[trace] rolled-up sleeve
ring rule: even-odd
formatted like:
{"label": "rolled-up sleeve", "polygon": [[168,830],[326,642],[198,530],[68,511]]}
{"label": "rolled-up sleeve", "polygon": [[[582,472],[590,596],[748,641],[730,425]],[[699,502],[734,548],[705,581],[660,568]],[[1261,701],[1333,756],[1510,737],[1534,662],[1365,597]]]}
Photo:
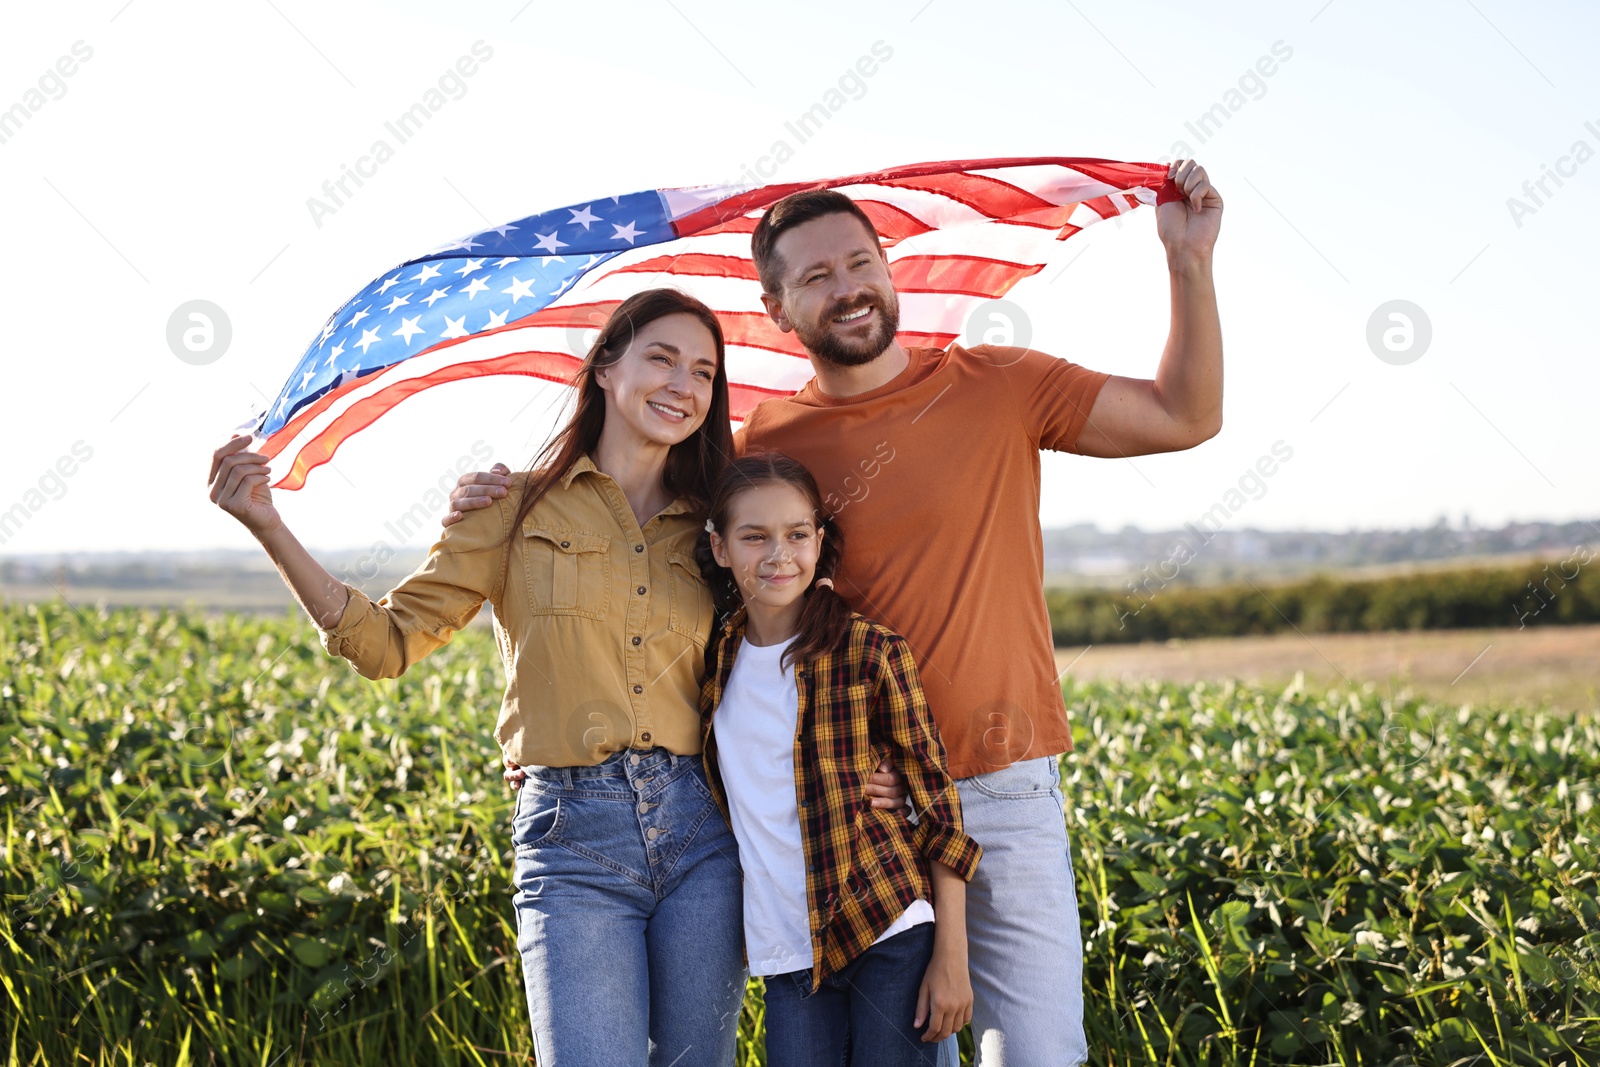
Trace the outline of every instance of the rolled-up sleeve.
{"label": "rolled-up sleeve", "polygon": [[334,627],[318,630],[322,644],[330,654],[344,658],[366,679],[396,678],[417,661],[446,643],[478,614],[484,602],[499,603],[503,583],[506,534],[511,516],[505,498],[500,498],[490,507],[467,511],[459,522],[447,528],[419,567],[377,602],[346,582],[349,600]]}
{"label": "rolled-up sleeve", "polygon": [[876,711],[881,731],[893,749],[894,763],[905,779],[917,817],[912,839],[913,847],[927,859],[944,863],[966,880],[972,879],[982,854],[981,846],[964,832],[958,790],[949,773],[945,753],[925,697],[909,646],[903,637],[894,634],[885,641],[879,679]]}

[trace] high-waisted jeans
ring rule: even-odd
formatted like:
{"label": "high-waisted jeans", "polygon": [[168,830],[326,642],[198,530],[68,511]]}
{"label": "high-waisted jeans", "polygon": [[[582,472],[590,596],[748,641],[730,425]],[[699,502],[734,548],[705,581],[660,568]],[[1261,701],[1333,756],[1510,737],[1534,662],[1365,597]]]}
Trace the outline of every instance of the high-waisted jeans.
{"label": "high-waisted jeans", "polygon": [[592,767],[529,767],[513,815],[515,912],[537,1062],[544,1067],[730,1067],[747,979],[742,957],[742,885],[735,838],[711,798],[701,758],[656,750],[622,752]]}

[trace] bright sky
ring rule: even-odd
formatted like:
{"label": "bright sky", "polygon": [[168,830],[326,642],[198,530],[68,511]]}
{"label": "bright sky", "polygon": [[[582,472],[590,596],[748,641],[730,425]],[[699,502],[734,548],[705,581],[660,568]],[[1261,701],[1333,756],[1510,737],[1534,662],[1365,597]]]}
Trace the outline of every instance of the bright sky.
{"label": "bright sky", "polygon": [[[1192,153],[1207,169],[1227,204],[1215,263],[1226,350],[1226,424],[1221,436],[1191,452],[1119,462],[1046,454],[1043,522],[1175,527],[1211,508],[1278,442],[1293,453],[1232,518],[1235,528],[1412,526],[1469,512],[1475,524],[1600,516],[1591,429],[1600,382],[1594,314],[1600,178],[1600,16],[1592,5],[1470,0],[1186,4],[893,2],[772,5],[665,0],[616,5],[528,3],[101,2],[14,8],[0,46],[0,240],[8,338],[0,400],[0,509],[15,516],[0,553],[253,545],[205,495],[209,454],[266,394],[274,394],[327,316],[383,269],[486,225],[613,193],[734,180],[783,138],[795,151],[778,178],[826,177],[922,160],[1075,154],[1149,162]],[[292,528],[312,547],[364,547],[378,540],[421,559],[432,532],[398,541],[387,528],[462,456],[489,455],[523,467],[551,428],[560,386],[498,378],[434,389],[401,405],[295,493],[275,494]],[[1152,211],[1143,210],[1063,244],[1060,262],[1011,291],[1030,318],[1034,346],[1101,370],[1152,376],[1167,334],[1169,293]],[[359,156],[478,41],[493,51],[450,101],[335,213],[314,221],[306,202]],[[178,360],[165,340],[173,309],[199,298],[222,307],[232,326],[229,350],[205,366]],[[1395,299],[1420,307],[1432,331],[1427,349],[1383,361],[1368,344],[1368,319]],[[813,106],[876,44],[893,52],[817,135],[800,145],[784,124]],[[1190,127],[1217,113],[1203,140]]]}

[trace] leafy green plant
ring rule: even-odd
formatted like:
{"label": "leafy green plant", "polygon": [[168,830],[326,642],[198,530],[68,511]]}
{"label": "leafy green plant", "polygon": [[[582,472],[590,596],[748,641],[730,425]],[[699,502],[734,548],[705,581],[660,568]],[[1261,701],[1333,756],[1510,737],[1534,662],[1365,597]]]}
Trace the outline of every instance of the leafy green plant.
{"label": "leafy green plant", "polygon": [[[58,603],[0,606],[0,1048],[7,1064],[499,1064],[531,1060],[509,888],[510,803],[490,733],[504,677],[490,635],[470,630],[399,680],[370,684],[324,653],[304,620],[132,611],[83,611]],[[1575,1064],[1600,1058],[1600,914],[1595,895],[1600,719],[1384,701],[1369,693],[1098,684],[1069,689],[1078,748],[1062,762],[1084,927],[1086,1015],[1094,1064]],[[739,1064],[763,1063],[758,982],[741,1017]]]}

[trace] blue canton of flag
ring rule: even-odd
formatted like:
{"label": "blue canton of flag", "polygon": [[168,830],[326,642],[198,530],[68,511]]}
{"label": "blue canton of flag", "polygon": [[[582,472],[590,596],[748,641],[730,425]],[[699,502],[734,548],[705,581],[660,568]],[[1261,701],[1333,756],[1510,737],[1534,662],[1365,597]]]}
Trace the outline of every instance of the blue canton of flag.
{"label": "blue canton of flag", "polygon": [[479,232],[404,263],[368,285],[330,317],[255,429],[260,437],[276,433],[302,408],[336,387],[414,356],[432,344],[505,326],[541,310],[568,291],[589,270],[629,248],[675,238],[660,195],[653,190],[538,214]]}

